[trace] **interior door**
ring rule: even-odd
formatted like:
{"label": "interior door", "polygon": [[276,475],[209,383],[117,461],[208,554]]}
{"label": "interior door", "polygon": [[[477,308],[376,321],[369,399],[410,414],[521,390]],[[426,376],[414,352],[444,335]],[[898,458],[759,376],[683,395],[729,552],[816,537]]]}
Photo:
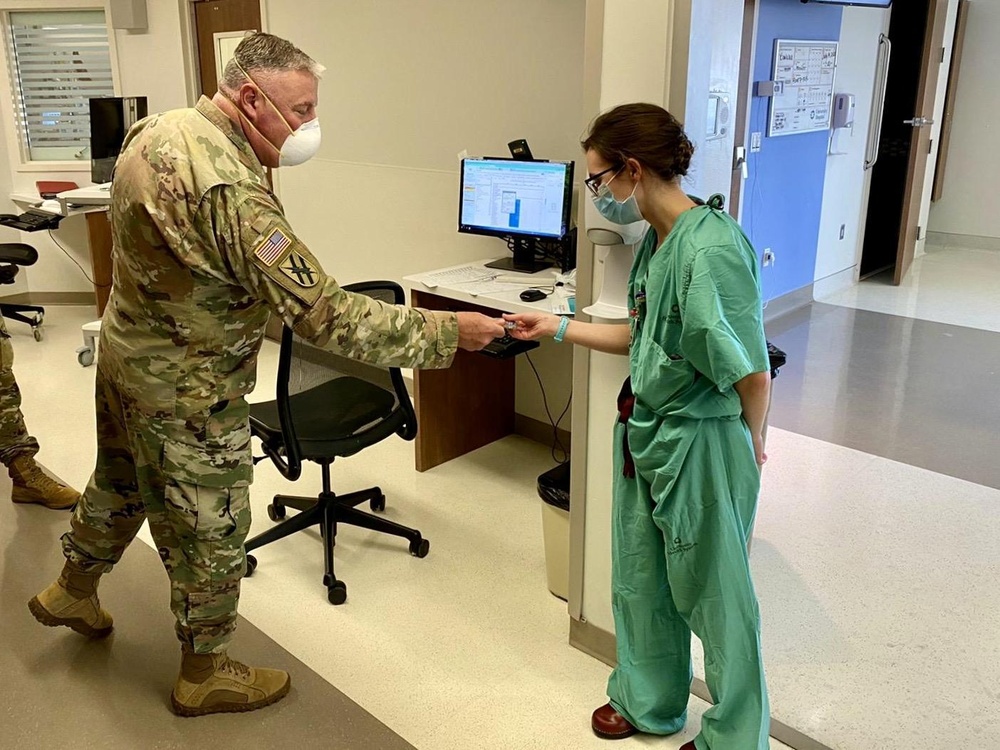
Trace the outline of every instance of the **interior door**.
{"label": "interior door", "polygon": [[247,31],[261,31],[261,17],[259,0],[200,0],[194,4],[195,29],[198,48],[199,74],[202,94],[211,98],[217,90],[219,63],[223,65],[229,60],[219,60],[220,56],[229,54]]}
{"label": "interior door", "polygon": [[929,159],[939,78],[942,65],[946,24],[949,0],[930,0],[920,76],[917,95],[917,106],[912,119],[905,122],[913,128],[909,159],[908,177],[904,197],[903,215],[894,274],[894,284],[900,284],[911,266],[917,245],[920,216]]}
{"label": "interior door", "polygon": [[[743,167],[736,156],[736,147],[744,144],[749,84],[749,65],[756,0],[699,0],[691,4],[691,26],[684,128],[696,147],[695,159],[686,188],[704,198],[716,193],[724,195],[729,212],[738,217],[739,205],[739,189],[742,185],[742,176],[734,180],[734,170],[741,176]],[[745,23],[745,14],[750,14],[749,35]]]}

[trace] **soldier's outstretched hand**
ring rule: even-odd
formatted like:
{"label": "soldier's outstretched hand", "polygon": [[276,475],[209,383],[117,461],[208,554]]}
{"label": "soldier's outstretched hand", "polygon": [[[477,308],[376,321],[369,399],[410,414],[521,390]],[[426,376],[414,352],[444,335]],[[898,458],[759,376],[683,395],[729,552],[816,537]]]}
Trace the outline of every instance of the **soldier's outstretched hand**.
{"label": "soldier's outstretched hand", "polygon": [[479,351],[493,340],[505,336],[505,330],[502,319],[491,318],[479,313],[469,312],[458,312],[459,347],[469,351]]}

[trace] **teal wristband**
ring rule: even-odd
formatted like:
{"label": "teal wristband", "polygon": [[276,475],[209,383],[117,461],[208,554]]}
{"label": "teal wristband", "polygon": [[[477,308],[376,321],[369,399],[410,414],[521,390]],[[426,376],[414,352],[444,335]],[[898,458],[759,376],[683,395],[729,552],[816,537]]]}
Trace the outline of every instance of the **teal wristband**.
{"label": "teal wristband", "polygon": [[569,324],[571,320],[567,317],[563,317],[560,323],[557,331],[554,336],[554,340],[557,342],[562,342]]}

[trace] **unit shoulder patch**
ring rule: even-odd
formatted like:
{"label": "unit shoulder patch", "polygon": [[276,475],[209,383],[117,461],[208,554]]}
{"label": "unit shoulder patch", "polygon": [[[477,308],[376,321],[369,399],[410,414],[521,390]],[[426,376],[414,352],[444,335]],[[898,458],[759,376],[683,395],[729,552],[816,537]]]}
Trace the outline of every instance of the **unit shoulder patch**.
{"label": "unit shoulder patch", "polygon": [[252,262],[262,273],[269,283],[279,286],[285,293],[289,293],[310,307],[318,300],[324,287],[325,276],[319,263],[299,241],[288,227],[279,222],[269,224],[260,231],[256,226],[251,228],[260,233],[252,246],[251,256]]}
{"label": "unit shoulder patch", "polygon": [[318,284],[320,273],[314,262],[306,255],[298,252],[293,249],[281,262],[278,267],[280,271],[297,284],[305,288],[310,288]]}

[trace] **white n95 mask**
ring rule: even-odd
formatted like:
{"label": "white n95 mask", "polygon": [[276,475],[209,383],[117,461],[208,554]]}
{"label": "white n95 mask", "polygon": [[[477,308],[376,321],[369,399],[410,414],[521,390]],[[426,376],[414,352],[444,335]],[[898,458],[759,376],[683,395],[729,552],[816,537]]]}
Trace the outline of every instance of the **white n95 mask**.
{"label": "white n95 mask", "polygon": [[298,129],[294,131],[286,138],[279,151],[279,167],[300,165],[315,156],[321,146],[321,129],[319,119],[315,118],[302,124]]}

